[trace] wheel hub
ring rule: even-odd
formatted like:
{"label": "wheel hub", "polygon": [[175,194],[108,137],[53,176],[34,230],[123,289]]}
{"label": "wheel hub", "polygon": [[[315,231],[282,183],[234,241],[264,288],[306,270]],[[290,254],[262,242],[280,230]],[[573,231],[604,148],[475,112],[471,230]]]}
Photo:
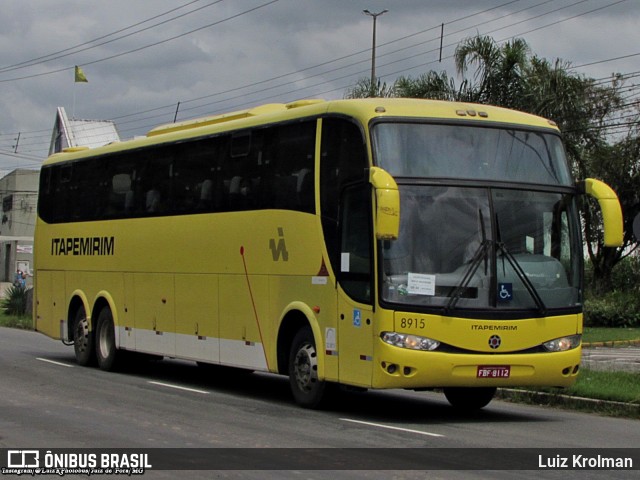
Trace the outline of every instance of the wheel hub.
{"label": "wheel hub", "polygon": [[313,346],[308,344],[302,346],[297,353],[294,362],[294,372],[296,381],[300,389],[305,392],[311,390],[313,386],[318,380],[317,373],[317,356]]}
{"label": "wheel hub", "polygon": [[109,354],[110,346],[113,342],[112,335],[110,331],[109,326],[104,323],[102,323],[100,327],[98,342],[98,347],[103,358],[106,358]]}
{"label": "wheel hub", "polygon": [[74,341],[76,349],[81,352],[85,352],[88,347],[88,340],[89,336],[88,323],[85,317],[84,319],[76,323],[76,328]]}

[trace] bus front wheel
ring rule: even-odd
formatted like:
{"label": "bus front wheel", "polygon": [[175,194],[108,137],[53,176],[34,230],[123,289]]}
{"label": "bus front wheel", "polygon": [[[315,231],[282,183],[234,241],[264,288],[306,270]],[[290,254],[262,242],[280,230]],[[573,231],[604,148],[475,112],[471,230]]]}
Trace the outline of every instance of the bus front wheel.
{"label": "bus front wheel", "polygon": [[497,389],[494,387],[449,387],[443,389],[445,396],[451,405],[455,408],[462,411],[476,411],[488,405],[494,396]]}
{"label": "bus front wheel", "polygon": [[303,327],[294,337],[290,351],[288,368],[289,372],[289,380],[292,393],[295,400],[299,405],[308,408],[315,408],[319,407],[323,400],[325,392],[326,382],[318,380],[317,366],[318,358],[313,333],[309,327]]}
{"label": "bus front wheel", "polygon": [[104,307],[100,312],[96,324],[96,357],[98,362],[98,366],[103,370],[110,371],[114,369],[116,365],[117,351],[115,341],[115,331],[113,319],[111,311],[109,307]]}
{"label": "bus front wheel", "polygon": [[94,342],[93,333],[90,329],[89,324],[84,307],[80,307],[75,314],[73,328],[73,340],[75,356],[78,364],[82,366],[87,366],[93,363],[95,359],[94,352]]}

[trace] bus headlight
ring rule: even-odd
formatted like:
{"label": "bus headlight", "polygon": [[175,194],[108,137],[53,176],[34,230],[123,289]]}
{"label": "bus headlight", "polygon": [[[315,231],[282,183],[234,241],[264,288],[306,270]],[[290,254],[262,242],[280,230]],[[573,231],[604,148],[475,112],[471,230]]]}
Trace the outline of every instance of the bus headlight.
{"label": "bus headlight", "polygon": [[573,335],[559,338],[543,343],[543,345],[548,351],[555,352],[566,351],[571,350],[576,348],[580,345],[581,341],[581,335]]}
{"label": "bus headlight", "polygon": [[441,344],[438,341],[425,337],[410,334],[406,334],[394,332],[383,332],[381,335],[382,340],[386,343],[398,347],[416,350],[431,351],[436,349]]}

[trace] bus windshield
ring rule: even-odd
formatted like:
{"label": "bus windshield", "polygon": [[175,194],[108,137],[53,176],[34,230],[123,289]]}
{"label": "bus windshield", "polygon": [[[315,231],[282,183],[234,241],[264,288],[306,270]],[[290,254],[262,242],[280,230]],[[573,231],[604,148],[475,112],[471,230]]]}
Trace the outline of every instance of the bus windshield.
{"label": "bus windshield", "polygon": [[[403,309],[418,307],[444,309],[445,313],[453,309],[490,310],[534,310],[543,315],[550,309],[580,308],[581,296],[580,234],[573,194],[563,187],[572,185],[560,138],[551,132],[421,123],[379,123],[372,129],[376,163],[397,178],[401,198],[400,232],[397,240],[382,242],[383,276],[382,301],[403,304]],[[487,181],[485,186],[467,186],[457,180]],[[525,184],[541,184],[533,190]]]}
{"label": "bus windshield", "polygon": [[574,308],[580,306],[580,263],[579,230],[575,220],[577,216],[572,195],[549,192],[533,192],[520,190],[447,186],[399,185],[401,196],[401,223],[398,240],[382,242],[383,273],[383,301],[402,304],[405,309],[410,306],[443,308],[449,310],[456,308],[514,310],[535,310],[542,314],[549,309]]}
{"label": "bus windshield", "polygon": [[510,128],[498,128],[426,123],[379,123],[374,126],[373,137],[376,164],[396,177],[436,177],[482,179],[570,186],[572,182],[561,141],[557,135],[536,130],[518,130]]}

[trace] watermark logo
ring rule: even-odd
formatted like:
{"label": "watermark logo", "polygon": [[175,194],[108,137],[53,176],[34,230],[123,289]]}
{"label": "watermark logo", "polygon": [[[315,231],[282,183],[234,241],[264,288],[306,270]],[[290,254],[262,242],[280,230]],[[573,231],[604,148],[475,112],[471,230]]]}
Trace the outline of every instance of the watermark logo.
{"label": "watermark logo", "polygon": [[6,458],[7,462],[0,470],[3,475],[54,475],[58,476],[71,475],[98,475],[102,474],[115,475],[129,475],[143,474],[145,470],[152,467],[147,453],[131,452],[100,452],[93,450],[74,451],[70,449],[41,451],[37,449],[8,449]]}
{"label": "watermark logo", "polygon": [[37,450],[9,450],[7,454],[7,468],[36,468],[40,466],[39,459],[41,453]]}

